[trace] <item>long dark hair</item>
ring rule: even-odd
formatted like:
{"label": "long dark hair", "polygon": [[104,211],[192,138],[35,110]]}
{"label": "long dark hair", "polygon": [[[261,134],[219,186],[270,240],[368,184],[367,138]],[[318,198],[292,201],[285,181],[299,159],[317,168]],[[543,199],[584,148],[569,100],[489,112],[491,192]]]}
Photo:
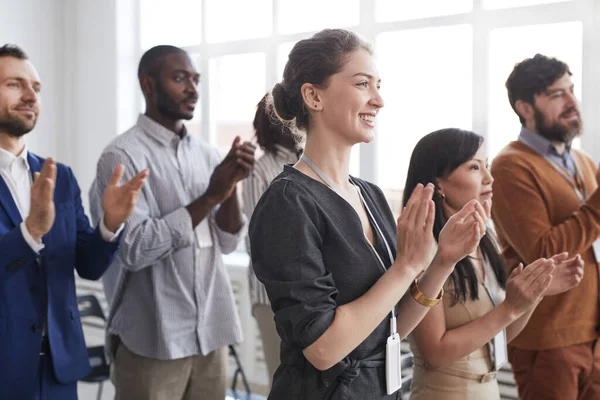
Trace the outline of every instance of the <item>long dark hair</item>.
{"label": "long dark hair", "polygon": [[[412,154],[403,196],[404,207],[418,183],[425,185],[430,182],[434,183],[439,178],[445,178],[462,164],[468,161],[475,155],[485,139],[473,132],[452,128],[435,131],[425,136],[418,142]],[[453,305],[461,300],[466,302],[468,294],[471,300],[478,300],[478,286],[475,268],[468,256],[457,263],[451,277],[454,290]],[[505,264],[497,249],[495,239],[491,237],[489,231],[481,239],[479,244],[482,255],[491,265],[495,275],[501,287],[506,288],[506,273]],[[438,242],[440,233],[448,218],[444,213],[441,196],[435,191],[433,197],[435,205],[435,217],[433,229],[434,237]]]}

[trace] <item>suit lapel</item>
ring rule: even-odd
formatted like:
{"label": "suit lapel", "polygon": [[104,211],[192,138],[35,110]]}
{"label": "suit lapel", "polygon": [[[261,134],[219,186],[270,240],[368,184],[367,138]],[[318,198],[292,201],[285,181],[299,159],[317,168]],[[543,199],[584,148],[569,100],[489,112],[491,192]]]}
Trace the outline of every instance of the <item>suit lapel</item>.
{"label": "suit lapel", "polygon": [[27,157],[27,159],[30,169],[32,181],[33,183],[33,176],[34,172],[41,172],[42,165],[39,158],[30,152],[28,152]]}
{"label": "suit lapel", "polygon": [[18,226],[22,222],[22,218],[16,204],[8,187],[4,179],[0,175],[0,203],[14,225],[14,226]]}

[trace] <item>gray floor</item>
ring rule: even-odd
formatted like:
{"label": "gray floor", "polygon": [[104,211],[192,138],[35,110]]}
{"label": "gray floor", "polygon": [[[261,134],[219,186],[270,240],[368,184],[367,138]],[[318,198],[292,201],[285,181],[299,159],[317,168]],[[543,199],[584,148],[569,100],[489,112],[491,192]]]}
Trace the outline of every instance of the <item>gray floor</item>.
{"label": "gray floor", "polygon": [[[96,400],[98,391],[98,384],[79,383],[78,388],[78,392],[79,400]],[[248,396],[243,393],[237,393],[237,396],[235,396],[230,392],[226,398],[226,400],[265,400],[266,398],[262,396],[256,395],[252,395]],[[114,399],[114,387],[110,382],[106,382],[103,386],[102,395],[101,400],[110,400]]]}

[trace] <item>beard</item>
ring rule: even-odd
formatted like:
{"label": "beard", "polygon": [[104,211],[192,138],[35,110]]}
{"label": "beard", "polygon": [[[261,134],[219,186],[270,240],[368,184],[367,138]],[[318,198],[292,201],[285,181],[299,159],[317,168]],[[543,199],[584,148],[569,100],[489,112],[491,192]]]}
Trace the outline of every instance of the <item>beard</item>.
{"label": "beard", "polygon": [[156,87],[157,97],[157,107],[158,111],[171,119],[176,120],[191,120],[193,117],[193,115],[186,114],[181,111],[181,104],[186,101],[193,99],[197,99],[197,96],[190,96],[180,102],[175,101],[164,89],[160,82],[157,81]]}
{"label": "beard", "polygon": [[[534,107],[534,115],[537,131],[537,133],[549,140],[567,144],[570,145],[573,139],[581,134],[582,126],[582,122],[580,117],[575,120],[571,121],[567,124],[563,124],[557,120],[553,121],[548,121],[541,111],[536,107]],[[559,117],[572,111],[578,109],[574,108],[570,108],[561,114]]]}
{"label": "beard", "polygon": [[0,130],[5,132],[12,137],[19,138],[30,132],[35,126],[37,121],[37,116],[32,122],[26,121],[15,116],[11,116],[10,114],[0,118]]}

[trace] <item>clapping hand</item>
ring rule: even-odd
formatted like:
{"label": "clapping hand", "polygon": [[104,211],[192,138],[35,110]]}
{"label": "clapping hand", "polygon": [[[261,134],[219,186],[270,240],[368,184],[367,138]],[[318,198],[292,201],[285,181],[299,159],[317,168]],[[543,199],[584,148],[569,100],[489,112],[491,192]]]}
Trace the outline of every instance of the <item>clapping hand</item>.
{"label": "clapping hand", "polygon": [[508,279],[506,285],[506,296],[504,304],[515,317],[519,317],[531,307],[536,304],[546,292],[552,280],[555,268],[554,259],[539,259],[524,268],[522,264],[513,270]]}
{"label": "clapping hand", "polygon": [[449,264],[455,264],[476,250],[479,245],[481,239],[486,231],[486,223],[490,215],[491,203],[488,199],[482,205],[476,200],[471,200],[457,213],[450,217],[442,229],[439,236],[439,244],[437,254],[444,265]]}
{"label": "clapping hand", "polygon": [[435,241],[433,234],[433,225],[435,214],[435,209],[432,197],[434,188],[432,184],[428,184],[425,188],[422,184],[418,184],[411,195],[400,216],[397,221],[397,264],[406,267],[411,268],[418,272],[424,269],[430,261],[432,251]]}
{"label": "clapping hand", "polygon": [[106,227],[109,231],[114,233],[123,224],[133,211],[140,191],[144,184],[146,179],[149,174],[149,170],[143,170],[123,185],[119,185],[124,173],[124,166],[121,164],[116,167],[110,180],[102,196],[102,204],[104,212],[104,222]]}
{"label": "clapping hand", "polygon": [[559,294],[572,289],[580,283],[584,274],[584,262],[579,254],[570,259],[567,259],[568,253],[564,252],[556,255],[551,258],[555,264],[555,269],[552,281],[544,294],[548,296]]}
{"label": "clapping hand", "polygon": [[215,169],[210,179],[209,186],[206,193],[212,200],[216,204],[221,203],[231,196],[238,182],[249,176],[253,169],[255,160],[254,155],[256,148],[251,142],[242,142],[238,135],[234,140],[231,149],[221,163]]}
{"label": "clapping hand", "polygon": [[56,180],[56,162],[51,158],[47,158],[40,172],[34,172],[34,180],[31,189],[31,201],[29,214],[24,222],[29,233],[35,241],[39,242],[44,235],[51,229],[55,218],[55,208],[53,199]]}

